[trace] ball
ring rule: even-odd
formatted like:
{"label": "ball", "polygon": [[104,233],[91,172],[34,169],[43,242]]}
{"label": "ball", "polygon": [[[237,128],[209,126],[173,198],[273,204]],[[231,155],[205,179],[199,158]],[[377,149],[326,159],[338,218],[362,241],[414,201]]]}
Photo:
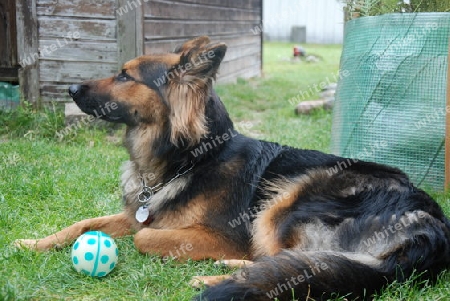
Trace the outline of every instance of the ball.
{"label": "ball", "polygon": [[100,231],[89,231],[79,237],[75,242],[72,248],[71,255],[72,263],[76,271],[95,277],[101,277],[105,276],[112,271],[117,264],[118,260],[118,249],[113,239],[108,235]]}

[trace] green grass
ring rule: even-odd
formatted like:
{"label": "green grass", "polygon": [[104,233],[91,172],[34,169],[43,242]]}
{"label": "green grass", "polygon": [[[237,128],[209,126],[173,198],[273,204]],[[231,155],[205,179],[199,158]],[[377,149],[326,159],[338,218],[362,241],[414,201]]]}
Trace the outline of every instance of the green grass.
{"label": "green grass", "polygon": [[[215,266],[210,262],[164,263],[155,256],[143,256],[136,251],[131,237],[116,239],[120,252],[118,266],[111,274],[100,280],[76,273],[71,267],[69,247],[59,251],[40,253],[14,249],[11,242],[19,238],[38,238],[52,233],[82,219],[116,213],[121,210],[121,198],[119,186],[120,166],[128,157],[117,138],[123,132],[112,133],[103,127],[83,127],[59,140],[54,133],[64,128],[62,114],[53,112],[53,108],[37,112],[29,106],[16,113],[0,113],[0,272],[0,300],[188,300],[198,292],[188,286],[188,281],[192,276],[221,274],[227,271]],[[338,69],[340,47],[307,45],[308,52],[322,56],[325,61],[315,64],[289,62],[293,44],[269,43],[264,50],[264,78],[247,81],[240,80],[234,85],[219,85],[217,90],[240,129],[251,136],[300,147],[329,151],[331,124],[331,113],[319,110],[308,116],[296,116],[289,100],[310,89],[316,84],[333,79]],[[450,273],[446,272],[437,284],[420,286],[417,282],[393,284],[376,300],[448,300],[450,296]],[[449,194],[432,193],[450,214]],[[308,94],[305,100],[318,98],[316,92]]]}

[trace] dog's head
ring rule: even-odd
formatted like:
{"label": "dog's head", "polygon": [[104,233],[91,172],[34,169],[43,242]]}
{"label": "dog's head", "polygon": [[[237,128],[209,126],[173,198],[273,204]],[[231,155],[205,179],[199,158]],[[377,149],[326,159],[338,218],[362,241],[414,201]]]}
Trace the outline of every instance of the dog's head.
{"label": "dog's head", "polygon": [[148,125],[158,127],[162,130],[170,131],[170,141],[176,145],[181,141],[191,144],[195,144],[208,133],[205,108],[211,90],[212,82],[216,75],[227,48],[224,43],[210,43],[209,37],[199,37],[188,41],[171,53],[160,55],[154,55],[142,56],[125,63],[119,73],[109,78],[84,82],[69,87],[69,93],[82,111],[108,121],[124,123],[131,127],[144,126]]}

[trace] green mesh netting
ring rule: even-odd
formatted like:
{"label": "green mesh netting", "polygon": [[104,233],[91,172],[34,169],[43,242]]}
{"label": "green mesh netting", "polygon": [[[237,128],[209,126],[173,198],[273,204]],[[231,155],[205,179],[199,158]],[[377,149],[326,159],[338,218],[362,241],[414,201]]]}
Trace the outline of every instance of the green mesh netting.
{"label": "green mesh netting", "polygon": [[374,17],[366,17],[346,22],[343,52],[341,58],[341,76],[336,93],[336,103],[333,113],[332,152],[339,155],[357,158],[396,166],[408,173],[412,181],[419,186],[441,190],[444,188],[444,156],[447,67],[448,46],[450,33],[450,13],[421,13],[417,14],[391,14]]}

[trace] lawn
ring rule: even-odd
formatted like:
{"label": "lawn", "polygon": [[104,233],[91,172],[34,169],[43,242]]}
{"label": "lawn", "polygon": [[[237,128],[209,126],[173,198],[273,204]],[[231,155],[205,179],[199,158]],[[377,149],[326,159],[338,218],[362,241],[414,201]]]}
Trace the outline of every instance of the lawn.
{"label": "lawn", "polygon": [[[36,113],[30,108],[25,108],[15,115],[0,113],[0,272],[0,300],[190,300],[198,291],[189,287],[188,282],[192,276],[221,274],[227,271],[208,262],[162,262],[158,257],[141,255],[134,249],[131,237],[116,239],[119,250],[119,264],[111,274],[101,279],[92,278],[75,272],[70,263],[70,247],[57,251],[42,253],[14,249],[12,242],[19,238],[38,238],[52,233],[82,219],[116,213],[121,210],[121,198],[119,186],[120,164],[128,158],[118,138],[123,134],[123,129],[113,131],[103,127],[83,127],[60,139],[56,135],[64,126],[61,113],[50,108]],[[288,60],[292,51],[292,44],[271,43],[264,46],[264,77],[247,81],[243,79],[232,85],[218,85],[216,89],[236,123],[238,129],[251,136],[300,147],[328,151],[331,131],[331,113],[319,110],[308,116],[295,116],[292,98],[301,95],[304,100],[318,98],[313,87],[321,82],[333,81],[338,71],[341,47],[306,45],[306,51],[324,57],[321,63],[292,63]],[[376,300],[448,300],[450,296],[450,272],[442,275],[436,285],[409,283],[401,285],[393,284]],[[449,214],[448,195],[433,193]]]}

